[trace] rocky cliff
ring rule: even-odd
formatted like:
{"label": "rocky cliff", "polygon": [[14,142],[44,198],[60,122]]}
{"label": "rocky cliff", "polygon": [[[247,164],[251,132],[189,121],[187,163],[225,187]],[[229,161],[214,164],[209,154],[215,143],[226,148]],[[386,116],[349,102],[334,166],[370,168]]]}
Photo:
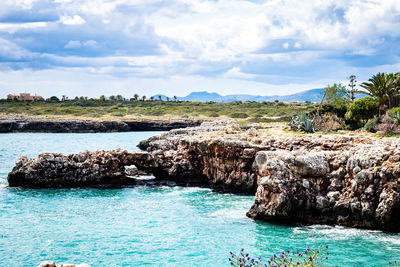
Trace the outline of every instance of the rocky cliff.
{"label": "rocky cliff", "polygon": [[64,155],[56,153],[45,153],[39,154],[37,158],[28,159],[26,156],[22,156],[17,162],[15,166],[8,176],[8,180],[9,186],[14,187],[20,186],[33,188],[54,187],[98,186],[111,186],[132,185],[136,184],[136,180],[128,177],[125,172],[125,166],[131,165],[132,155],[125,150],[118,149],[111,151],[96,151],[92,152],[86,151],[76,154]]}
{"label": "rocky cliff", "polygon": [[157,120],[145,120],[141,121],[125,120],[94,120],[72,119],[61,119],[37,117],[30,117],[6,115],[0,115],[0,133],[15,132],[53,132],[57,133],[70,132],[78,133],[95,132],[116,132],[139,131],[164,131],[181,128],[197,126],[201,124],[202,121],[194,120],[177,120],[173,121]]}
{"label": "rocky cliff", "polygon": [[[122,153],[120,165],[104,165],[104,172],[99,172],[98,177],[111,177],[107,169],[122,173],[120,166],[134,164],[139,169],[153,174],[159,180],[170,180],[182,185],[206,185],[218,190],[229,192],[255,194],[255,202],[247,214],[251,219],[295,223],[329,223],[347,226],[400,232],[400,140],[393,138],[360,137],[336,135],[313,135],[277,134],[266,129],[243,129],[236,125],[222,125],[205,123],[200,127],[174,130],[142,142],[140,146],[146,152]],[[30,172],[37,174],[48,171],[35,167],[35,161],[22,158],[9,176],[10,185],[16,185],[11,182],[15,174],[19,181],[27,181]],[[63,167],[49,172],[50,182],[57,178],[57,172],[70,173],[70,168],[64,171]],[[101,155],[97,160],[88,160],[87,167],[98,161],[105,155]],[[73,180],[86,179],[86,174],[74,176]],[[68,155],[68,159],[73,159],[75,155]],[[41,184],[48,184],[47,179]],[[93,182],[98,182],[97,177]]]}

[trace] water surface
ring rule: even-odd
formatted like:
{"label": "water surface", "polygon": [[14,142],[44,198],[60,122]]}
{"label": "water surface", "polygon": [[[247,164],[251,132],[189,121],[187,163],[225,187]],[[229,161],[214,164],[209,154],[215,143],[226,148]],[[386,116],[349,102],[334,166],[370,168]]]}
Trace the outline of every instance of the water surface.
{"label": "water surface", "polygon": [[136,151],[137,142],[158,132],[130,132],[124,133],[71,134],[30,133],[0,134],[0,190],[0,266],[36,266],[40,261],[51,259],[60,262],[85,262],[94,266],[228,266],[227,258],[230,251],[238,251],[242,247],[252,254],[266,257],[283,249],[302,249],[308,246],[315,247],[321,244],[330,246],[331,260],[326,264],[344,266],[386,266],[388,261],[400,258],[400,235],[341,227],[319,225],[313,226],[292,226],[255,222],[246,218],[245,214],[253,202],[252,196],[215,193],[206,188],[160,187],[156,188],[142,187],[119,189],[68,189],[44,190],[13,188],[5,187],[7,175],[20,155],[35,156],[39,153],[48,151],[70,153],[86,150],[123,148]]}

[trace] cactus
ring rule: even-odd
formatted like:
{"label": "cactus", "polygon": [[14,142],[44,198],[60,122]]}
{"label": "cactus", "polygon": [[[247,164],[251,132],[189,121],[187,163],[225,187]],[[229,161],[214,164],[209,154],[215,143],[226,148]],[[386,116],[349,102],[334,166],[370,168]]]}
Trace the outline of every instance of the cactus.
{"label": "cactus", "polygon": [[400,123],[400,111],[397,111],[395,115],[394,114],[394,119],[397,125],[399,125]]}
{"label": "cactus", "polygon": [[314,121],[313,123],[313,118],[311,117],[307,114],[302,114],[298,115],[294,115],[291,117],[291,121],[289,123],[290,128],[295,131],[302,131],[308,133],[313,133],[315,132]]}

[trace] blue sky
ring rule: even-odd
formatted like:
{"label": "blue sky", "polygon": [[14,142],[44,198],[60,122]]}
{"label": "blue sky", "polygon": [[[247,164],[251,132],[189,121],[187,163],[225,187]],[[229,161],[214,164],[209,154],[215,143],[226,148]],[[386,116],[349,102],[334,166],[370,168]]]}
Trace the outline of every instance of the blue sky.
{"label": "blue sky", "polygon": [[149,96],[159,94],[184,96],[192,91],[213,91],[222,94],[258,94],[263,95],[288,94],[312,88],[319,88],[335,82],[344,82],[350,74],[356,74],[361,82],[377,72],[400,72],[400,0],[269,0],[265,1],[225,0],[216,1],[192,0],[2,0],[0,4],[0,97],[22,91],[41,94],[45,96],[65,94],[69,96],[82,95],[92,96],[122,94],[129,97],[136,93]]}

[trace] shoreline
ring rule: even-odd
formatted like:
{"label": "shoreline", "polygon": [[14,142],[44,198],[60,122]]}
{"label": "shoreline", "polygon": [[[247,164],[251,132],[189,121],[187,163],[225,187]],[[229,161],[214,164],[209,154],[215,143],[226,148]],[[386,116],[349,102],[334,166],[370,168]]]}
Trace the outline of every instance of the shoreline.
{"label": "shoreline", "polygon": [[11,115],[0,115],[0,133],[23,132],[36,132],[59,133],[86,133],[109,132],[120,132],[143,131],[168,131],[174,129],[184,128],[198,126],[204,121],[202,120],[176,119],[171,120],[155,119],[117,119],[113,120],[89,119],[64,118],[31,116]]}
{"label": "shoreline", "polygon": [[400,178],[400,141],[395,138],[378,138],[370,136],[323,135],[282,133],[277,127],[245,129],[236,124],[228,125],[223,122],[208,122],[199,127],[172,130],[166,133],[142,141],[138,147],[145,151],[131,152],[121,149],[109,151],[86,151],[76,154],[65,155],[54,153],[42,153],[36,158],[20,157],[8,178],[10,187],[16,186],[27,187],[71,187],[90,186],[94,184],[117,184],[122,186],[131,180],[126,179],[125,167],[135,165],[139,171],[154,175],[157,181],[170,181],[178,185],[195,186],[207,186],[217,191],[255,195],[255,202],[247,214],[250,219],[275,222],[317,224],[330,224],[369,229],[375,229],[393,232],[400,232]]}

